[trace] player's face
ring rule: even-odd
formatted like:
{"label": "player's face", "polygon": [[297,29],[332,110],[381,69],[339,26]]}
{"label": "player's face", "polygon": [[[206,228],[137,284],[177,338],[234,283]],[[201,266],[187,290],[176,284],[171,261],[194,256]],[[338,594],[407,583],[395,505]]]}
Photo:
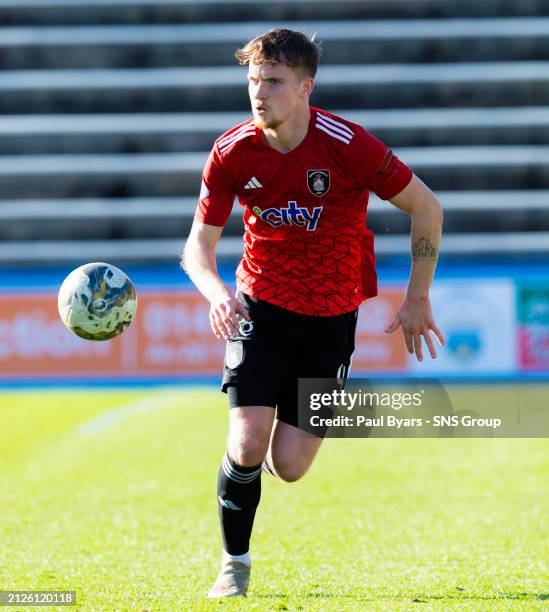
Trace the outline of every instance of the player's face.
{"label": "player's face", "polygon": [[312,87],[312,79],[308,77],[303,77],[300,72],[281,64],[258,64],[250,63],[248,72],[249,92],[255,125],[262,129],[268,128],[275,129],[291,118],[295,111],[303,101],[307,101]]}

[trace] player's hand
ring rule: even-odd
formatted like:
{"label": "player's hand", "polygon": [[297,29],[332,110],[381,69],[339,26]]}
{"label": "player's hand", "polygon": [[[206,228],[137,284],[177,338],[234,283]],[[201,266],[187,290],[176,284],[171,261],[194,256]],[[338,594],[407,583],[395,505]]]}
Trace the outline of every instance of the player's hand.
{"label": "player's hand", "polygon": [[234,337],[238,332],[239,326],[238,315],[248,321],[251,319],[247,307],[241,302],[229,294],[223,294],[211,301],[210,313],[209,315],[211,328],[215,336],[220,339],[228,340]]}
{"label": "player's hand", "polygon": [[430,301],[428,297],[413,297],[408,295],[400,308],[391,324],[385,330],[386,333],[394,333],[401,325],[407,350],[411,354],[415,354],[418,361],[423,361],[422,336],[427,346],[430,354],[433,359],[437,358],[437,354],[431,332],[433,332],[440,345],[444,346],[445,340],[441,332],[434,321],[431,309]]}

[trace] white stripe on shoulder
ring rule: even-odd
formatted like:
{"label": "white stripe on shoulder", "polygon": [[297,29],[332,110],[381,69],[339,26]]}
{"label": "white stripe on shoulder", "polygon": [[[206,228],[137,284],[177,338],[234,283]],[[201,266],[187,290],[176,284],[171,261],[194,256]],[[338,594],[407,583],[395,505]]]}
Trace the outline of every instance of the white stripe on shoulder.
{"label": "white stripe on shoulder", "polygon": [[247,123],[243,125],[239,128],[230,134],[222,138],[218,141],[219,146],[223,146],[226,142],[230,140],[237,135],[243,132],[248,130],[249,128],[253,126],[254,125],[248,122]]}
{"label": "white stripe on shoulder", "polygon": [[235,140],[239,137],[244,134],[253,133],[255,133],[255,128],[249,128],[246,130],[242,130],[237,132],[233,134],[229,137],[224,139],[223,140],[218,142],[218,147],[222,148],[226,146]]}
{"label": "white stripe on shoulder", "polygon": [[326,121],[320,116],[318,116],[317,119],[318,123],[322,124],[323,125],[333,132],[339,133],[340,134],[349,139],[352,139],[352,135],[351,135],[346,131],[338,127],[332,125]]}
{"label": "white stripe on shoulder", "polygon": [[354,136],[354,132],[348,126],[341,122],[337,121],[332,118],[321,113],[317,113],[317,118],[324,120],[328,125],[333,127],[338,128],[346,132],[350,138],[351,137]]}
{"label": "white stripe on shoulder", "polygon": [[238,141],[251,136],[255,135],[255,127],[253,130],[241,133],[219,148],[221,154],[225,153],[228,150]]}
{"label": "white stripe on shoulder", "polygon": [[330,130],[323,125],[319,123],[315,123],[315,127],[323,131],[333,137],[348,144],[350,143],[350,139],[338,134],[335,132]]}

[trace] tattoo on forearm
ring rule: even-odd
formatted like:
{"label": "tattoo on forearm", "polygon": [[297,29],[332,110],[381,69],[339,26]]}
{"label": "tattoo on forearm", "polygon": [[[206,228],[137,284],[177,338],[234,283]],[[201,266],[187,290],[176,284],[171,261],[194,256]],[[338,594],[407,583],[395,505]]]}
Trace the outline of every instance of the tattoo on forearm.
{"label": "tattoo on forearm", "polygon": [[413,260],[415,261],[419,259],[436,259],[438,254],[437,248],[433,245],[429,239],[424,237],[421,237],[412,244],[412,252]]}

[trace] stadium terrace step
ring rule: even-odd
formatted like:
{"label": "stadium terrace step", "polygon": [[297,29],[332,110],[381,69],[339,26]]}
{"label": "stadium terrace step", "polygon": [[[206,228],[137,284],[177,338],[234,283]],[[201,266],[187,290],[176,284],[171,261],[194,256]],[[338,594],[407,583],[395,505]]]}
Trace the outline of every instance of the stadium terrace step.
{"label": "stadium terrace step", "polygon": [[[515,190],[499,191],[435,191],[444,211],[444,244],[447,236],[459,233],[528,232],[549,231],[549,190]],[[388,203],[380,200],[373,194],[368,209],[368,226],[380,237],[388,234],[410,233],[410,218]]]}
{"label": "stadium terrace step", "polygon": [[[483,255],[518,255],[528,253],[532,255],[548,253],[549,249],[549,232],[541,231],[537,232],[511,232],[502,234],[490,233],[446,234],[444,238],[442,257],[450,255],[468,257]],[[378,259],[387,258],[396,255],[408,255],[410,247],[409,236],[383,236],[376,238],[376,255]],[[233,244],[231,248],[237,249],[237,245]]]}
{"label": "stadium terrace step", "polygon": [[88,155],[68,156],[64,155],[42,156],[8,156],[0,157],[0,191],[5,198],[99,197],[134,197],[143,196],[150,197],[175,196],[195,193],[200,183],[200,177],[207,153],[196,153],[132,155]]}
{"label": "stadium terrace step", "polygon": [[[101,260],[106,260],[115,265],[122,266],[126,263],[142,262],[144,252],[149,263],[178,261],[184,245],[184,239],[150,239],[146,240],[77,240],[55,241],[16,241],[8,243],[0,243],[0,263],[19,264],[31,263],[39,261],[49,264]],[[445,236],[443,256],[455,255],[469,258],[472,256],[502,254],[506,255],[543,254],[549,251],[549,232],[517,232],[504,234],[462,234]],[[410,253],[409,236],[381,236],[376,239],[376,254],[378,261],[395,257],[406,256]],[[217,248],[217,254],[220,259],[234,260],[242,255],[242,239],[235,237],[222,237]]]}
{"label": "stadium terrace step", "polygon": [[[167,198],[111,198],[66,199],[6,200],[0,200],[0,222],[16,221],[57,220],[84,219],[89,222],[104,218],[112,219],[155,218],[161,218],[177,216],[188,220],[193,218],[197,199],[194,197]],[[237,206],[232,213],[237,214]]]}
{"label": "stadium terrace step", "polygon": [[545,17],[525,18],[355,21],[269,22],[230,24],[215,23],[174,25],[45,27],[37,28],[0,28],[0,70],[44,69],[151,68],[186,66],[218,66],[235,64],[234,51],[243,42],[273,27],[287,27],[301,30],[310,35],[316,32],[323,43],[322,64],[421,63],[468,61],[549,60],[549,18]]}
{"label": "stadium terrace step", "polygon": [[[181,113],[143,114],[80,115],[0,116],[0,155],[23,155],[101,153],[154,153],[206,151],[210,149],[215,138],[231,127],[250,118],[249,113]],[[367,111],[345,110],[337,111],[342,116],[362,125],[369,131],[392,147],[407,146],[494,145],[527,145],[544,144],[549,141],[549,108],[543,107],[513,108],[441,109],[371,110]]]}
{"label": "stadium terrace step", "polygon": [[[79,219],[94,220],[102,218],[127,219],[138,218],[155,218],[179,216],[190,222],[194,215],[196,204],[196,196],[171,198],[102,198],[72,199],[0,200],[0,222],[49,219],[54,220]],[[508,215],[514,211],[524,211],[531,212],[545,209],[549,200],[549,190],[510,190],[506,191],[438,191],[437,196],[440,200],[446,213],[478,212],[503,214]],[[368,209],[369,219],[383,214],[402,215],[401,211],[378,198],[375,194],[371,194]],[[231,215],[239,218],[242,214],[242,208],[235,202]]]}
{"label": "stadium terrace step", "polygon": [[[124,112],[243,111],[249,108],[243,67],[202,67],[144,70],[32,71],[6,71],[0,80],[0,114],[97,113]],[[347,108],[351,98],[356,108],[409,108],[430,106],[465,107],[492,106],[522,106],[535,100],[538,105],[549,104],[549,61],[529,62],[465,63],[426,65],[422,64],[340,65],[323,66],[311,103],[324,108]]]}
{"label": "stadium terrace step", "polygon": [[[159,238],[169,239],[188,235],[192,223],[196,204],[196,197],[176,198],[63,199],[53,200],[0,200],[0,241],[37,240],[43,238],[65,240],[68,234],[74,239],[130,239]],[[505,231],[549,231],[548,190],[539,191],[437,192],[445,212],[445,234]],[[409,216],[373,195],[369,205],[368,226],[379,236],[409,233],[410,223]],[[242,207],[235,203],[231,216],[223,235],[241,236],[242,232]]]}
{"label": "stadium terrace step", "polygon": [[549,0],[443,0],[337,0],[273,0],[269,2],[258,2],[254,0],[117,0],[100,1],[93,0],[0,0],[0,23],[7,26],[26,25],[54,25],[107,24],[195,23],[218,21],[247,22],[261,20],[303,20],[380,19],[400,19],[474,17],[535,16],[549,12]]}
{"label": "stadium terrace step", "polygon": [[[69,236],[73,239],[113,239],[130,238],[135,239],[184,237],[190,229],[196,205],[196,197],[181,198],[145,198],[85,199],[0,201],[0,240],[37,240],[46,237],[50,240],[65,240]],[[242,223],[235,206],[235,214],[228,224],[227,231],[232,231],[236,234],[242,234]]]}
{"label": "stadium terrace step", "polygon": [[[207,152],[198,153],[114,155],[96,155],[6,156],[0,157],[0,191],[5,199],[46,198],[65,197],[70,198],[93,197],[174,197],[196,194]],[[458,185],[465,190],[490,189],[496,186],[501,189],[549,189],[549,146],[524,146],[494,147],[480,146],[476,147],[435,147],[395,149],[396,153],[434,190],[449,190]]]}
{"label": "stadium terrace step", "polygon": [[[40,235],[37,237],[36,221],[21,221],[11,227],[0,226],[0,239],[4,245],[16,241],[26,240],[30,241],[43,239],[64,241],[68,238],[82,240],[152,240],[179,237],[181,241],[189,232],[190,224],[178,214],[174,214],[170,217],[146,218],[135,217],[130,220],[109,217],[95,218],[91,224],[90,219],[64,220],[62,227],[57,219],[43,219],[40,223]],[[235,227],[233,234],[239,235]],[[242,233],[242,224],[240,224],[240,236]],[[149,252],[143,251],[144,256]]]}
{"label": "stadium terrace step", "polygon": [[[50,264],[66,262],[99,261],[107,261],[114,265],[122,266],[126,263],[143,261],[144,252],[149,263],[165,261],[177,262],[180,257],[184,243],[184,238],[176,240],[151,239],[143,240],[66,240],[62,241],[50,240],[23,240],[6,243],[0,243],[0,263],[19,264],[26,264],[38,262],[46,262]],[[218,253],[220,257],[233,258],[238,251],[242,252],[242,239],[230,239],[221,240],[218,246]]]}

